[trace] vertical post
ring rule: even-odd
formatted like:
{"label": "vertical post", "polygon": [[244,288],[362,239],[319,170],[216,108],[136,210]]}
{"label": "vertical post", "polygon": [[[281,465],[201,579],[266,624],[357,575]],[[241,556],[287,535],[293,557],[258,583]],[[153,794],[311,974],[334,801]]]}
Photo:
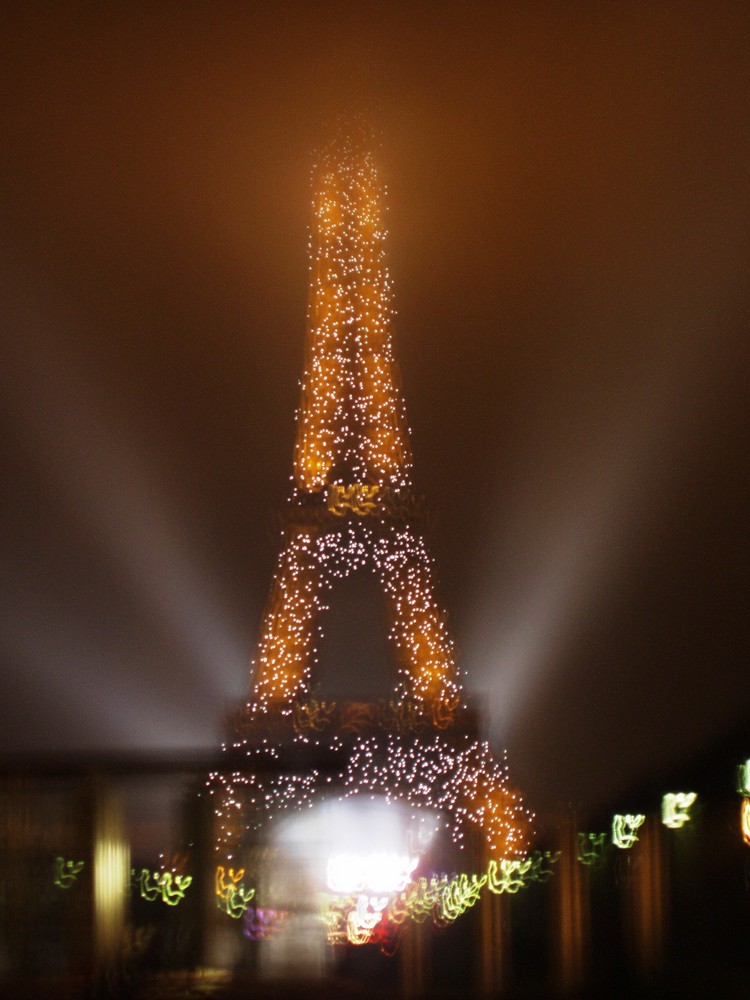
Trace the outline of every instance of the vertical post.
{"label": "vertical post", "polygon": [[510,928],[508,918],[509,900],[507,894],[499,894],[488,891],[485,886],[480,901],[481,941],[481,956],[479,989],[481,998],[490,998],[500,994],[509,977],[509,962]]}
{"label": "vertical post", "polygon": [[665,868],[665,855],[661,824],[657,815],[652,815],[640,829],[638,842],[632,847],[633,854],[632,877],[626,888],[626,924],[629,949],[634,969],[641,979],[648,980],[658,972],[663,958],[666,927],[666,892],[667,874]]}
{"label": "vertical post", "polygon": [[561,827],[559,848],[561,855],[556,867],[555,922],[556,955],[555,970],[555,985],[561,993],[572,993],[582,988],[587,978],[590,945],[589,936],[589,917],[590,905],[587,873],[578,861],[576,825],[574,819],[566,819]]}
{"label": "vertical post", "polygon": [[418,1000],[426,996],[428,984],[427,966],[430,926],[429,920],[419,923],[411,920],[405,930],[401,953],[401,975],[402,995],[405,1000]]}
{"label": "vertical post", "polygon": [[130,872],[130,856],[129,845],[124,834],[121,810],[113,789],[102,779],[98,779],[94,786],[93,902],[94,906],[94,951],[96,968],[100,974],[107,974],[117,962],[123,948],[127,911],[127,889]]}

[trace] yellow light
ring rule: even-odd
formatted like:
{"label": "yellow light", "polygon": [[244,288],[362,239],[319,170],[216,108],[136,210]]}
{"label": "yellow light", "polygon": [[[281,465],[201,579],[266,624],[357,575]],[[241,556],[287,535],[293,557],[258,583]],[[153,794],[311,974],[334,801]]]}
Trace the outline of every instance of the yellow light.
{"label": "yellow light", "polygon": [[666,793],[662,800],[662,823],[672,829],[679,829],[691,819],[690,810],[697,798],[697,792],[683,793]]}
{"label": "yellow light", "polygon": [[217,899],[217,906],[235,919],[239,919],[247,909],[256,891],[252,888],[246,889],[241,883],[245,873],[244,869],[225,868],[222,864],[216,868],[215,879],[215,891]]}
{"label": "yellow light", "polygon": [[622,849],[630,849],[638,839],[637,832],[636,832],[645,821],[645,815],[641,814],[617,814],[613,817],[612,828],[612,841],[615,846]]}
{"label": "yellow light", "polygon": [[741,822],[741,831],[743,839],[746,844],[750,845],[750,798],[747,797],[742,799],[740,820]]}

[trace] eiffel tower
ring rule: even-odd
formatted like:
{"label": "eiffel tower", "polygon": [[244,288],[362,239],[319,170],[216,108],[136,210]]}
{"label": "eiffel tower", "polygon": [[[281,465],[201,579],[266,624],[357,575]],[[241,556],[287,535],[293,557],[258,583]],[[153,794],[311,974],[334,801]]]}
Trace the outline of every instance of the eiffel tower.
{"label": "eiffel tower", "polygon": [[[292,492],[287,505],[284,538],[254,661],[249,702],[235,717],[233,736],[224,749],[232,755],[237,770],[212,774],[209,784],[221,818],[216,852],[236,859],[246,833],[281,812],[329,795],[379,794],[440,813],[458,844],[472,827],[485,837],[487,852],[496,857],[520,856],[528,846],[531,817],[508,782],[507,767],[476,734],[475,720],[465,704],[444,613],[434,594],[432,563],[419,525],[418,507],[411,485],[412,457],[392,333],[392,289],[385,256],[385,205],[367,131],[349,129],[327,145],[315,170],[306,356],[294,452]],[[374,568],[387,599],[398,677],[392,699],[373,703],[322,701],[313,695],[319,623],[333,583],[366,565]]]}
{"label": "eiffel tower", "polygon": [[444,728],[453,720],[460,698],[453,649],[433,589],[431,564],[423,538],[414,528],[415,503],[410,482],[411,451],[391,332],[391,285],[385,259],[385,225],[383,199],[371,152],[351,136],[326,149],[316,172],[311,249],[310,295],[305,367],[294,457],[294,489],[289,506],[286,547],[281,554],[255,665],[254,700],[265,708],[282,711],[294,700],[309,696],[317,628],[326,595],[334,579],[346,576],[367,561],[376,569],[388,601],[399,671],[397,702]]}

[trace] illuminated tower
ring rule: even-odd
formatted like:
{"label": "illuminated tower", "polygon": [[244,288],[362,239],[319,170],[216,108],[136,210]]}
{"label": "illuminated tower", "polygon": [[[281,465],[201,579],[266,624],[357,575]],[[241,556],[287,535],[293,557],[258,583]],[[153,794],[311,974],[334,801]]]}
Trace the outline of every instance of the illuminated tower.
{"label": "illuminated tower", "polygon": [[[463,703],[452,643],[433,590],[432,565],[415,516],[409,437],[392,340],[392,295],[386,260],[383,192],[367,140],[349,135],[330,143],[315,170],[306,356],[294,454],[293,489],[287,506],[284,538],[254,662],[249,703],[235,716],[233,738],[224,746],[231,763],[208,779],[218,818],[217,853],[235,864],[249,835],[281,811],[309,805],[317,798],[376,795],[439,815],[456,842],[462,843],[468,827],[480,832],[491,856],[517,857],[528,848],[531,817],[508,784],[507,767],[474,732],[474,724]],[[333,582],[367,565],[375,570],[387,599],[398,677],[393,699],[372,703],[322,701],[312,696],[320,620]]]}
{"label": "illuminated tower", "polygon": [[308,696],[318,623],[324,597],[334,578],[345,576],[368,560],[375,567],[388,600],[399,670],[397,702],[442,728],[450,723],[460,702],[454,657],[443,614],[434,597],[430,561],[422,536],[414,529],[409,438],[392,341],[392,295],[384,248],[386,235],[383,196],[371,154],[364,144],[350,138],[336,142],[324,153],[315,173],[306,361],[294,457],[294,487],[289,510],[286,544],[280,557],[255,665],[253,700],[258,706],[282,711]]}

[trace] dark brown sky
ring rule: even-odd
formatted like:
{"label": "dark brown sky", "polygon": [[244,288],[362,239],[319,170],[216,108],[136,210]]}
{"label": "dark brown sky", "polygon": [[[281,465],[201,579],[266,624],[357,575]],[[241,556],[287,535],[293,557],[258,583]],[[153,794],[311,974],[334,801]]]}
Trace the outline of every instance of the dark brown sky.
{"label": "dark brown sky", "polygon": [[[567,799],[596,801],[699,748],[750,711],[748,662],[748,264],[750,245],[750,9],[746,4],[558,2],[543,4],[270,4],[48,5],[6,15],[0,37],[0,464],[4,478],[0,549],[1,747],[6,748],[210,746],[219,739],[218,715],[247,689],[247,670],[279,543],[274,513],[287,494],[304,331],[310,170],[328,118],[345,105],[370,113],[383,136],[379,157],[389,188],[390,260],[396,288],[397,342],[414,445],[416,482],[436,515],[429,541],[468,687],[488,695],[489,721],[533,807]],[[362,648],[345,670],[367,669]]]}

